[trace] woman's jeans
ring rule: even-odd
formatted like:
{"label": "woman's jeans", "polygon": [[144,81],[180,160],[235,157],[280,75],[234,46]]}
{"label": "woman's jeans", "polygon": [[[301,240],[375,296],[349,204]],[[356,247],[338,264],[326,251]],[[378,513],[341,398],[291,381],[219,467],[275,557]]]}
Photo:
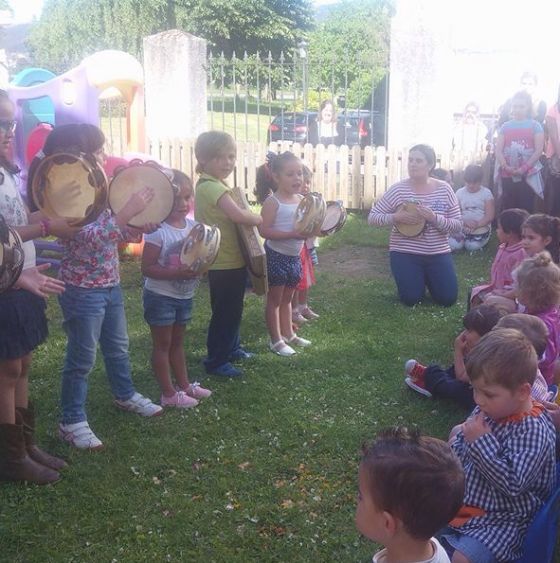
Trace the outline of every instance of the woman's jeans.
{"label": "woman's jeans", "polygon": [[457,278],[451,253],[432,255],[424,255],[390,251],[390,258],[391,270],[397,286],[399,298],[405,305],[412,306],[423,300],[426,286],[434,302],[439,305],[450,306],[456,302],[458,294]]}
{"label": "woman's jeans", "polygon": [[135,392],[131,378],[131,371],[129,359],[127,326],[121,286],[106,288],[83,288],[67,285],[65,292],[58,297],[64,318],[63,326],[67,336],[67,346],[62,375],[62,389],[61,400],[63,424],[71,424],[87,420],[85,409],[88,386],[88,377],[95,364],[97,344],[99,343],[104,360],[106,372],[113,395],[118,400],[129,400]]}

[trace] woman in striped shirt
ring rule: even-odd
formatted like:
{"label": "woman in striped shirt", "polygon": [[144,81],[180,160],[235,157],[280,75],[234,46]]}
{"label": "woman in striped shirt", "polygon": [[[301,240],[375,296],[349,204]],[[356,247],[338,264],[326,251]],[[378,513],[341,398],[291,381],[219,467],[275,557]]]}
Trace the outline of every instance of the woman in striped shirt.
{"label": "woman in striped shirt", "polygon": [[412,202],[418,204],[418,212],[427,224],[422,232],[414,237],[404,236],[393,226],[390,237],[390,261],[400,300],[408,306],[413,306],[423,299],[426,285],[434,302],[444,306],[451,306],[456,302],[458,291],[457,279],[448,241],[448,236],[452,233],[459,232],[462,227],[461,212],[455,193],[447,183],[430,177],[430,173],[435,165],[436,159],[434,149],[426,145],[415,145],[409,152],[408,167],[409,177],[393,185],[372,207],[368,220],[369,225],[383,226],[399,223],[412,225],[418,222],[417,216],[399,208],[403,203]]}

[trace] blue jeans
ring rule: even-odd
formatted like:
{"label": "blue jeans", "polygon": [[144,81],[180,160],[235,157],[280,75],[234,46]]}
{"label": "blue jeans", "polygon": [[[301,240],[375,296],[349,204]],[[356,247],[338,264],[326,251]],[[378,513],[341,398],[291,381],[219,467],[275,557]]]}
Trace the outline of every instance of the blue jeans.
{"label": "blue jeans", "polygon": [[120,286],[94,289],[78,287],[67,285],[65,292],[60,295],[59,301],[64,317],[63,327],[67,335],[67,345],[62,375],[62,387],[61,400],[63,424],[71,424],[87,420],[85,409],[88,386],[88,377],[95,364],[97,346],[99,342],[104,360],[106,372],[113,395],[117,400],[129,400],[135,391],[132,381],[128,350],[128,338],[122,291]]}
{"label": "blue jeans", "polygon": [[458,285],[453,261],[451,253],[432,255],[426,255],[414,254],[390,251],[390,263],[393,276],[396,282],[399,298],[405,305],[412,306],[423,300],[426,286],[434,302],[439,305],[450,306],[456,302],[458,294]]}
{"label": "blue jeans", "polygon": [[207,332],[207,357],[204,361],[205,371],[211,371],[228,362],[231,355],[240,348],[240,328],[242,317],[247,274],[246,267],[238,269],[222,270],[209,270],[208,277],[212,315]]}

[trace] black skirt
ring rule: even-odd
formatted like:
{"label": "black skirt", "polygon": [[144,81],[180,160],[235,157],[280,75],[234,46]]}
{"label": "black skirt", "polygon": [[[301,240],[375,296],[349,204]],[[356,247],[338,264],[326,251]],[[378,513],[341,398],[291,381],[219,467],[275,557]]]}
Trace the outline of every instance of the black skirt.
{"label": "black skirt", "polygon": [[0,294],[0,360],[11,360],[23,357],[32,351],[45,340],[48,334],[48,329],[46,315],[46,300],[26,290],[20,290],[12,289]]}

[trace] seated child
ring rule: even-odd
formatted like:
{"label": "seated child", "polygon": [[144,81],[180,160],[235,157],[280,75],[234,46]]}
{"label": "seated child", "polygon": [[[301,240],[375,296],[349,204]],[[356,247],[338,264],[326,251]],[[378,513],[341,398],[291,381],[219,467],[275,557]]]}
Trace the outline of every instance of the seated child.
{"label": "seated child", "polygon": [[545,251],[523,261],[515,271],[518,283],[518,292],[519,302],[524,306],[527,313],[538,317],[544,321],[548,330],[548,342],[539,366],[548,385],[555,384],[555,374],[559,367],[558,356],[560,352],[560,268],[553,262],[549,253]]}
{"label": "seated child", "polygon": [[495,202],[491,191],[482,185],[483,173],[482,167],[477,165],[470,165],[465,168],[464,175],[465,186],[457,190],[456,194],[460,204],[463,221],[463,229],[461,233],[452,234],[449,238],[449,243],[452,250],[459,250],[463,248],[470,252],[482,249],[489,241],[491,234],[491,226],[495,213]]}
{"label": "seated child", "polygon": [[365,537],[386,546],[373,556],[373,563],[421,562],[426,563],[449,563],[449,559],[439,542],[433,537],[436,532],[448,523],[460,508],[464,492],[464,476],[460,462],[445,442],[397,427],[383,431],[371,445],[365,448],[359,470],[359,492],[355,518],[356,526]]}
{"label": "seated child", "polygon": [[519,557],[526,532],[535,514],[549,495],[555,483],[555,430],[544,407],[531,398],[531,390],[537,370],[537,356],[531,343],[519,330],[496,328],[482,338],[470,354],[466,366],[472,385],[477,406],[469,417],[450,438],[451,447],[461,460],[465,473],[465,492],[462,509],[449,525],[438,534],[438,539],[452,557],[452,563],[482,563],[514,560]]}
{"label": "seated child", "polygon": [[472,389],[465,367],[465,360],[466,356],[477,342],[496,325],[504,313],[501,309],[488,305],[481,305],[467,312],[463,319],[464,330],[456,337],[454,345],[454,363],[447,370],[436,364],[432,364],[427,367],[412,359],[407,361],[405,365],[406,378],[405,383],[412,389],[428,397],[448,398],[471,412],[475,405]]}
{"label": "seated child", "polygon": [[515,268],[526,256],[522,243],[522,227],[524,222],[529,216],[526,210],[514,209],[503,210],[498,219],[497,234],[500,244],[491,268],[491,279],[489,283],[474,287],[471,292],[470,303],[474,306],[487,301],[488,298],[495,296],[508,298],[513,303],[510,312],[515,312],[515,296],[512,291],[513,285],[513,278],[512,273]]}

